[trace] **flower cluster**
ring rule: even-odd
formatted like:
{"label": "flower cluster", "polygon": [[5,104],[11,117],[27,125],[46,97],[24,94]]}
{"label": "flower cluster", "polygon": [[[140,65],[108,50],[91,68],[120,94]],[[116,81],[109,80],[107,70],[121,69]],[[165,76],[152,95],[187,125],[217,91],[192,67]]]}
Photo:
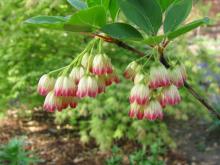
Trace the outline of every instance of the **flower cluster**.
{"label": "flower cluster", "polygon": [[[72,63],[63,69],[56,80],[50,74],[46,74],[41,77],[38,84],[38,93],[41,95],[46,96],[44,104],[44,109],[49,112],[61,111],[68,107],[75,108],[79,99],[86,97],[95,97],[99,94],[105,92],[106,87],[114,83],[119,83],[119,78],[113,66],[112,67],[111,59],[105,54],[99,54],[95,55],[86,53],[83,53]],[[71,66],[71,70],[69,74],[69,72]]]}
{"label": "flower cluster", "polygon": [[143,66],[139,65],[138,63],[134,61],[127,66],[124,73],[124,77],[133,81],[134,85],[130,93],[130,98],[129,98],[131,106],[130,107],[129,116],[132,118],[142,119],[144,118],[150,120],[163,119],[163,113],[162,109],[169,105],[175,105],[181,102],[181,98],[178,89],[179,87],[183,86],[186,79],[186,72],[185,68],[182,64],[178,65],[171,69],[167,70],[163,65],[159,64],[155,65],[150,68],[149,73],[142,73]]}

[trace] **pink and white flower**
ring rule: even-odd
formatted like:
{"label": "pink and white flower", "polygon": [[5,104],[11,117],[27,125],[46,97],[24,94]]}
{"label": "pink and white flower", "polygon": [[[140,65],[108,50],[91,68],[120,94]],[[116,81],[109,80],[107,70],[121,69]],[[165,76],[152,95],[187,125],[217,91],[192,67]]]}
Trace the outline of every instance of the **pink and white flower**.
{"label": "pink and white flower", "polygon": [[179,65],[177,66],[171,70],[170,71],[171,82],[176,86],[179,87],[183,86],[185,81],[187,77],[186,75],[186,71],[184,65]]}
{"label": "pink and white flower", "polygon": [[160,102],[162,106],[166,106],[168,104],[170,105],[174,105],[180,103],[181,99],[179,92],[176,86],[172,85],[171,86],[165,89],[164,90],[161,97]]}
{"label": "pink and white flower", "polygon": [[55,91],[55,95],[58,96],[75,96],[76,92],[76,87],[75,83],[72,78],[65,76],[60,76],[56,81],[54,91]]}
{"label": "pink and white flower", "polygon": [[149,87],[153,89],[155,89],[161,87],[169,86],[171,83],[169,75],[167,69],[163,66],[162,65],[158,67],[152,67],[150,71],[150,78]]}
{"label": "pink and white flower", "polygon": [[97,75],[110,74],[113,72],[111,61],[109,57],[107,55],[103,54],[99,54],[95,56],[93,60],[92,71],[92,73]]}
{"label": "pink and white flower", "polygon": [[126,79],[130,79],[133,80],[138,71],[139,66],[137,62],[134,61],[130,63],[126,68],[124,72],[124,76]]}
{"label": "pink and white flower", "polygon": [[160,104],[157,100],[153,100],[149,102],[148,106],[146,106],[146,108],[144,110],[144,118],[145,118],[152,121],[158,119],[162,119],[163,117],[163,115],[162,108]]}
{"label": "pink and white flower", "polygon": [[117,84],[120,83],[120,80],[115,70],[112,70],[114,71],[110,74],[106,75],[106,82],[105,80],[106,86],[112,85],[110,84],[115,83]]}
{"label": "pink and white flower", "polygon": [[140,120],[143,118],[144,114],[144,106],[140,105],[135,102],[133,103],[132,103],[130,108],[129,115],[130,118],[138,118]]}
{"label": "pink and white flower", "polygon": [[45,75],[42,76],[39,81],[38,85],[37,90],[40,95],[45,96],[52,90],[53,90],[55,82],[55,80],[49,76],[45,74]]}
{"label": "pink and white flower", "polygon": [[68,108],[69,105],[71,108],[76,108],[77,104],[77,99],[74,97],[62,97],[62,109],[64,109]]}
{"label": "pink and white flower", "polygon": [[92,97],[96,97],[98,93],[98,86],[96,78],[92,76],[83,76],[80,80],[78,85],[78,89],[76,94],[78,98],[79,97],[82,98],[87,96]]}
{"label": "pink and white flower", "polygon": [[141,105],[142,105],[146,104],[149,100],[149,96],[150,92],[149,88],[147,87],[148,86],[142,83],[138,84],[135,84],[131,90],[130,95],[130,103],[134,103],[135,102]]}
{"label": "pink and white flower", "polygon": [[85,72],[83,68],[84,67],[74,67],[71,72],[70,75],[70,76],[74,81],[77,85],[78,84],[80,79],[82,78]]}
{"label": "pink and white flower", "polygon": [[62,98],[60,97],[55,96],[54,91],[50,91],[47,95],[45,99],[43,107],[46,111],[51,112],[55,112],[55,110],[61,111],[63,107],[62,102]]}

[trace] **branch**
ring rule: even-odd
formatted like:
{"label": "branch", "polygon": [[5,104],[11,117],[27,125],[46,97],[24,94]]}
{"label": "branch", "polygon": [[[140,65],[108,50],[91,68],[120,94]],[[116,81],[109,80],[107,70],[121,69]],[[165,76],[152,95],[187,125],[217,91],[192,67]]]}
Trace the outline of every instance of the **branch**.
{"label": "branch", "polygon": [[[84,33],[83,34],[89,35],[91,37],[98,37],[102,39],[107,42],[112,43],[122,48],[130,51],[140,56],[144,56],[145,54],[145,53],[123,42],[119,40],[109,37],[98,34]],[[200,94],[196,92],[190,84],[186,81],[184,83],[184,87],[198,100],[201,104],[207,108],[207,110],[213,114],[220,120],[220,116],[219,112],[214,109],[214,107],[213,107],[207,102],[205,98],[203,98]],[[171,67],[170,66],[168,62],[164,57],[164,49],[169,43],[169,41],[165,41],[162,45],[163,45],[163,47],[159,47],[158,50],[160,54],[160,62],[167,68]]]}

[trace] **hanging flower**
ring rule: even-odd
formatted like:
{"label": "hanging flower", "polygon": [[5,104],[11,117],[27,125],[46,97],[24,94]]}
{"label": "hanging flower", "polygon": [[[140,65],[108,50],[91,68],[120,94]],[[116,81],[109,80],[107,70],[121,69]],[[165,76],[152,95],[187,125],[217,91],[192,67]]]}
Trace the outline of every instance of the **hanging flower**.
{"label": "hanging flower", "polygon": [[135,84],[133,88],[131,89],[130,96],[130,103],[134,103],[135,102],[141,105],[143,105],[147,103],[149,99],[150,90],[149,89],[147,86],[147,85],[140,83],[142,84]]}
{"label": "hanging flower", "polygon": [[55,96],[54,91],[50,91],[47,95],[45,99],[45,101],[43,107],[46,111],[51,112],[55,112],[55,110],[61,111],[63,107],[62,102],[62,98],[60,97]]}
{"label": "hanging flower", "polygon": [[170,71],[171,82],[176,86],[179,87],[183,86],[187,76],[186,75],[186,71],[184,65],[179,65],[177,66],[171,70]]}
{"label": "hanging flower", "polygon": [[113,73],[111,72],[113,71],[111,62],[110,58],[107,55],[103,54],[105,55],[101,54],[99,54],[95,56],[93,60],[92,71],[93,74],[100,75]]}
{"label": "hanging flower", "polygon": [[137,84],[143,82],[145,79],[145,75],[141,73],[140,73],[136,74],[136,75],[134,79],[134,84]]}
{"label": "hanging flower", "polygon": [[74,81],[77,85],[78,84],[80,79],[82,78],[85,72],[84,71],[83,67],[74,67],[71,72],[70,75],[70,76]]}
{"label": "hanging flower", "polygon": [[143,118],[144,114],[144,106],[140,105],[135,102],[133,103],[132,103],[130,108],[129,115],[130,118],[138,118],[140,120]]}
{"label": "hanging flower", "polygon": [[38,85],[37,90],[40,95],[45,96],[52,90],[53,90],[55,82],[55,80],[47,75],[46,74],[42,76],[39,81]]}
{"label": "hanging flower", "polygon": [[77,104],[77,99],[74,97],[63,97],[62,100],[62,109],[64,109],[68,108],[69,105],[71,108],[76,108]]}
{"label": "hanging flower", "polygon": [[76,92],[76,86],[72,78],[65,76],[61,76],[56,80],[55,87],[55,95],[58,96],[75,96]]}
{"label": "hanging flower", "polygon": [[97,79],[98,79],[97,84],[98,82],[98,92],[99,94],[105,92],[106,84],[106,80],[105,76],[98,76]]}
{"label": "hanging flower", "polygon": [[152,67],[150,71],[150,78],[149,87],[153,89],[155,89],[159,87],[163,87],[168,86],[171,84],[169,75],[167,69],[163,66],[162,65],[158,67]]}
{"label": "hanging flower", "polygon": [[85,54],[84,54],[81,61],[81,64],[86,70],[89,66],[89,71],[92,72],[92,63],[94,56],[87,53]]}
{"label": "hanging flower", "polygon": [[161,97],[160,102],[162,106],[166,106],[168,104],[170,105],[174,105],[180,103],[181,99],[179,92],[176,86],[172,85],[171,86],[165,89],[164,90]]}
{"label": "hanging flower", "polygon": [[98,86],[96,78],[91,76],[83,76],[80,80],[78,85],[78,89],[76,94],[78,98],[79,96],[80,98],[88,96],[91,97],[96,97],[96,96],[98,93]]}
{"label": "hanging flower", "polygon": [[138,70],[139,66],[137,62],[134,61],[130,63],[126,68],[124,72],[124,76],[126,79],[130,79],[133,80]]}
{"label": "hanging flower", "polygon": [[152,121],[158,119],[162,119],[163,117],[162,107],[161,106],[159,102],[155,100],[151,100],[153,101],[150,101],[148,106],[144,109],[144,118],[145,118]]}

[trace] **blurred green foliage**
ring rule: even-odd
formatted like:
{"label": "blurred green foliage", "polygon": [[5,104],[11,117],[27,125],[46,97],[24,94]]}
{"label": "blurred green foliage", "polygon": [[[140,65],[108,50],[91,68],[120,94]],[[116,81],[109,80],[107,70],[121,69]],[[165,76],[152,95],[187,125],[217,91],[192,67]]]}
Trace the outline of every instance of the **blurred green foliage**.
{"label": "blurred green foliage", "polygon": [[[9,107],[17,107],[24,105],[31,107],[39,106],[43,104],[43,97],[37,95],[36,90],[36,86],[39,78],[43,74],[66,65],[85,47],[89,38],[74,33],[58,31],[51,31],[47,29],[36,29],[24,25],[23,21],[28,18],[37,15],[67,15],[75,11],[66,1],[62,0],[0,0],[0,22],[1,26],[0,35],[1,42],[0,57],[0,93],[0,111],[4,111]],[[93,137],[102,150],[109,149],[115,140],[126,139],[136,140],[144,146],[149,146],[159,140],[168,147],[175,147],[175,144],[169,134],[166,122],[160,121],[156,122],[133,120],[128,117],[129,106],[128,97],[132,84],[121,77],[121,83],[108,88],[105,94],[100,95],[95,99],[87,99],[79,103],[79,107],[73,110],[69,109],[55,115],[57,124],[68,123],[79,128],[79,132],[82,142],[86,143]],[[166,52],[168,57],[177,56],[182,59],[186,66],[189,74],[189,81],[201,94],[207,97],[211,97],[211,95],[218,95],[219,83],[215,75],[219,73],[218,61],[212,59],[216,57],[218,52],[214,49],[213,50],[206,44],[216,44],[216,41],[199,37],[190,40],[184,37],[171,44]],[[205,110],[185,89],[181,89],[181,93],[183,100],[180,105],[173,107],[169,107],[165,109],[165,117],[171,115],[178,119],[182,119],[186,120],[192,116],[208,116]],[[105,44],[105,52],[110,56],[120,75],[127,64],[138,57],[126,51],[111,45]],[[200,67],[205,61],[207,68]]]}

